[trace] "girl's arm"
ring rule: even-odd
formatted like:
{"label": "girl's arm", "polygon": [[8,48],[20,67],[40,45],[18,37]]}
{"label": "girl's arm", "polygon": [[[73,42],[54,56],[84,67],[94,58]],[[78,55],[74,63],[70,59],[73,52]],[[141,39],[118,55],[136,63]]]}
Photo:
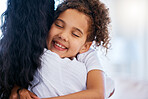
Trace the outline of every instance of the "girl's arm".
{"label": "girl's arm", "polygon": [[[105,99],[105,95],[104,80],[104,73],[102,71],[98,70],[90,70],[92,71],[88,72],[87,81],[87,89],[83,91],[77,92],[75,93],[62,96],[55,97],[49,98],[42,98],[45,99]],[[36,97],[32,96],[33,98],[37,99]]]}
{"label": "girl's arm", "polygon": [[[89,72],[87,78],[87,90],[82,91],[67,95],[63,96],[56,97],[50,98],[49,99],[104,99],[105,95],[104,80],[104,75],[102,71],[98,70],[93,70]],[[49,98],[45,98],[47,99]]]}

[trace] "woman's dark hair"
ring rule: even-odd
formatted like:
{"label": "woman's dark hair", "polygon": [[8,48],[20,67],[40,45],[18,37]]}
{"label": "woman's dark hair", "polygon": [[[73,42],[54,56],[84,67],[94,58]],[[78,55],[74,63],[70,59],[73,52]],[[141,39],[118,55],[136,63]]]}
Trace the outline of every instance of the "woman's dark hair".
{"label": "woman's dark hair", "polygon": [[2,20],[2,24],[1,28],[2,32],[2,35],[0,39],[0,99],[8,99],[11,92],[11,90],[14,86],[15,84],[21,87],[22,88],[28,88],[28,86],[32,84],[30,83],[33,79],[33,76],[35,72],[40,66],[41,61],[40,58],[46,45],[46,38],[48,34],[48,32],[53,20],[54,6],[54,0],[8,0],[7,3],[7,8],[5,12],[3,13],[1,18]]}
{"label": "woman's dark hair", "polygon": [[63,12],[68,9],[75,9],[83,13],[87,16],[88,16],[90,20],[88,20],[89,22],[89,27],[88,32],[89,34],[87,38],[87,41],[95,41],[96,46],[100,46],[100,45],[104,47],[106,50],[106,52],[108,48],[109,50],[109,44],[110,44],[109,42],[110,40],[108,27],[109,27],[110,20],[108,8],[106,8],[106,6],[101,2],[99,1],[101,0],[65,0],[59,5],[58,6],[55,12],[55,19],[57,19],[59,15]]}

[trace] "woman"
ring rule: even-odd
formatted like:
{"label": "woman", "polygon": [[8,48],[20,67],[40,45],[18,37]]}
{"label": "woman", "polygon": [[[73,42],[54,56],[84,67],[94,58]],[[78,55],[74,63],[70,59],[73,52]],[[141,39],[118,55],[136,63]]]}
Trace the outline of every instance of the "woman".
{"label": "woman", "polygon": [[[33,79],[33,76],[36,70],[36,69],[40,67],[40,61],[41,63],[40,56],[41,56],[46,45],[46,41],[45,40],[47,36],[48,32],[53,20],[54,6],[54,0],[8,0],[7,3],[7,7],[6,11],[2,14],[2,19],[4,19],[1,29],[2,29],[2,36],[0,42],[0,99],[8,99],[11,92],[11,89],[16,85],[20,86],[22,88],[28,88],[28,86],[32,84],[30,83]],[[28,23],[32,23],[33,24],[28,24]]]}

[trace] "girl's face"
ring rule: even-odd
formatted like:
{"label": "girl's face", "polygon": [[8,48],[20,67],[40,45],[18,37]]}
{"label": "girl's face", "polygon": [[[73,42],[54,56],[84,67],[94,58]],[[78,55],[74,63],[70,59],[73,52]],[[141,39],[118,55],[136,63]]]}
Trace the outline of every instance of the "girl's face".
{"label": "girl's face", "polygon": [[86,52],[89,48],[91,44],[91,42],[86,42],[87,37],[88,33],[87,31],[88,29],[88,22],[89,18],[84,14],[74,9],[67,9],[66,11],[62,12],[52,25],[51,28],[49,32],[49,36],[47,41],[47,45],[48,49],[52,51],[53,52],[57,53],[61,58],[67,57],[71,58],[76,56],[76,54]]}

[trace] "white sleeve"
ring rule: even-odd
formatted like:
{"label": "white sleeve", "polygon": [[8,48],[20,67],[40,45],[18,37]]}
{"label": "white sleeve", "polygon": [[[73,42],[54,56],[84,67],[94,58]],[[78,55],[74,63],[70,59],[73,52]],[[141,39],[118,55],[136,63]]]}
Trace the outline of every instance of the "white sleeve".
{"label": "white sleeve", "polygon": [[109,77],[110,76],[105,75],[105,90],[106,94],[105,92],[106,96],[106,99],[108,99],[108,98],[111,94],[112,93],[113,93],[115,89],[115,85],[114,80]]}
{"label": "white sleeve", "polygon": [[88,72],[92,70],[96,69],[104,71],[102,66],[101,65],[96,51],[92,49],[89,49],[87,52],[80,54],[77,56],[78,61],[85,63],[87,71]]}

